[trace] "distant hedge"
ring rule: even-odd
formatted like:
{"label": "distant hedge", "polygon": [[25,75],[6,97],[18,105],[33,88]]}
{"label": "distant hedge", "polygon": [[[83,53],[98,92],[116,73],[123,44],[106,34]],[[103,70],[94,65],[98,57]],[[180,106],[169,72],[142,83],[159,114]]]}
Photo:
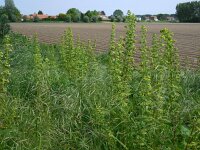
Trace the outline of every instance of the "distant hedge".
{"label": "distant hedge", "polygon": [[177,16],[180,22],[187,22],[200,23],[200,1],[192,1],[194,2],[181,3],[177,5],[176,10]]}

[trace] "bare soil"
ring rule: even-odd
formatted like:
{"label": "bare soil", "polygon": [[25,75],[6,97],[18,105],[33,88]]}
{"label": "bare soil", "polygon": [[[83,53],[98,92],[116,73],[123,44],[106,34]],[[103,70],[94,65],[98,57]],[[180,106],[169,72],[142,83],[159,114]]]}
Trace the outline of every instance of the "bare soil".
{"label": "bare soil", "polygon": [[[35,34],[37,34],[40,41],[46,43],[58,43],[60,40],[64,32],[68,27],[72,28],[74,35],[75,40],[79,34],[82,41],[88,41],[89,38],[93,41],[96,41],[96,48],[98,52],[108,51],[111,31],[111,23],[99,23],[95,24],[91,23],[92,24],[79,23],[75,24],[71,23],[72,24],[62,23],[11,23],[11,27],[14,32],[20,33],[29,37],[31,37]],[[188,63],[192,66],[198,66],[198,59],[200,56],[200,24],[183,24],[179,23],[175,24],[169,23],[138,23],[136,29],[137,27],[137,35],[136,39],[139,44],[140,34],[140,29],[142,25],[146,25],[148,29],[148,40],[150,44],[151,42],[152,36],[155,32],[155,34],[159,34],[160,30],[164,28],[170,29],[174,34],[174,38],[176,41],[176,45],[179,50],[182,65]],[[126,31],[125,26],[126,24],[122,23],[118,23],[116,26],[116,31],[117,37],[124,36]],[[136,60],[139,60],[139,52],[136,55]]]}

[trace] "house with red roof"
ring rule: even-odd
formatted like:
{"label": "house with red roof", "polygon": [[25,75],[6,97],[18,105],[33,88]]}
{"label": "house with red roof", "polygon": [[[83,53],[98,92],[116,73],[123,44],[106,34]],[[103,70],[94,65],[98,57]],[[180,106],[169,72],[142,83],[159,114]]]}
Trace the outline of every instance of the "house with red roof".
{"label": "house with red roof", "polygon": [[48,18],[52,19],[56,19],[58,17],[56,16],[50,16],[46,14],[39,14],[33,13],[35,14],[25,15],[22,17],[25,18],[28,20],[32,20],[36,17],[37,17],[41,20],[50,19]]}

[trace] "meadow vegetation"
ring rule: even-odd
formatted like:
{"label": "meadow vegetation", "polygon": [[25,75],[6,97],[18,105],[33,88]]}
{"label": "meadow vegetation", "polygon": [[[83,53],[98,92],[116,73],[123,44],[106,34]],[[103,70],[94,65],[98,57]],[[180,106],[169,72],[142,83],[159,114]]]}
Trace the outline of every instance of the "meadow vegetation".
{"label": "meadow vegetation", "polygon": [[113,23],[110,44],[110,49],[108,54],[97,55],[95,52],[95,44],[90,41],[87,43],[82,43],[80,39],[76,41],[73,40],[73,34],[71,29],[67,29],[60,43],[56,45],[52,45],[40,44],[36,37],[32,39],[16,34],[10,34],[6,36],[1,43],[0,60],[0,149],[4,150],[8,149],[25,150],[36,149],[41,150],[45,149],[58,150],[124,150],[154,150],[158,149],[169,150],[187,150],[192,149],[196,150],[200,149],[200,113],[199,109],[200,89],[200,73],[199,68],[188,70],[190,69],[180,69],[178,51],[175,47],[172,33],[167,29],[161,30],[160,35],[154,35],[153,38],[152,46],[148,46],[146,38],[148,33],[146,26],[142,26],[140,51],[141,55],[141,60],[138,64],[133,59],[137,48],[135,44],[136,40],[135,28],[136,22],[135,16],[129,12],[127,17],[126,36],[116,40],[115,35],[115,26]]}

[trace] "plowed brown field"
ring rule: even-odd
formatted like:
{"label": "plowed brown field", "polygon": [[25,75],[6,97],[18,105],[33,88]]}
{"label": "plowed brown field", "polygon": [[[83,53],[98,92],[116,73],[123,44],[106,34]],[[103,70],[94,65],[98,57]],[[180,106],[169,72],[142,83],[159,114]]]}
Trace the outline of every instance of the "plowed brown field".
{"label": "plowed brown field", "polygon": [[[108,50],[111,31],[111,23],[88,24],[80,23],[76,24],[56,23],[12,23],[11,26],[12,30],[30,37],[37,33],[38,37],[41,42],[50,43],[58,43],[63,35],[65,29],[69,27],[72,29],[76,39],[79,34],[82,41],[86,41],[89,39],[96,40],[97,50],[100,51],[106,51]],[[200,24],[185,24],[155,23],[144,24],[148,27],[148,40],[150,44],[151,38],[154,33],[159,34],[160,29],[166,28],[170,29],[174,34],[174,37],[176,41],[176,45],[178,48],[180,53],[181,63],[189,62],[191,66],[197,66],[198,62],[198,58],[200,57]],[[116,25],[116,29],[117,37],[125,35],[125,27],[124,29],[125,24],[121,23]],[[139,42],[140,29],[143,24],[139,23],[137,26],[137,42]],[[139,59],[139,53],[136,54],[136,59]]]}

